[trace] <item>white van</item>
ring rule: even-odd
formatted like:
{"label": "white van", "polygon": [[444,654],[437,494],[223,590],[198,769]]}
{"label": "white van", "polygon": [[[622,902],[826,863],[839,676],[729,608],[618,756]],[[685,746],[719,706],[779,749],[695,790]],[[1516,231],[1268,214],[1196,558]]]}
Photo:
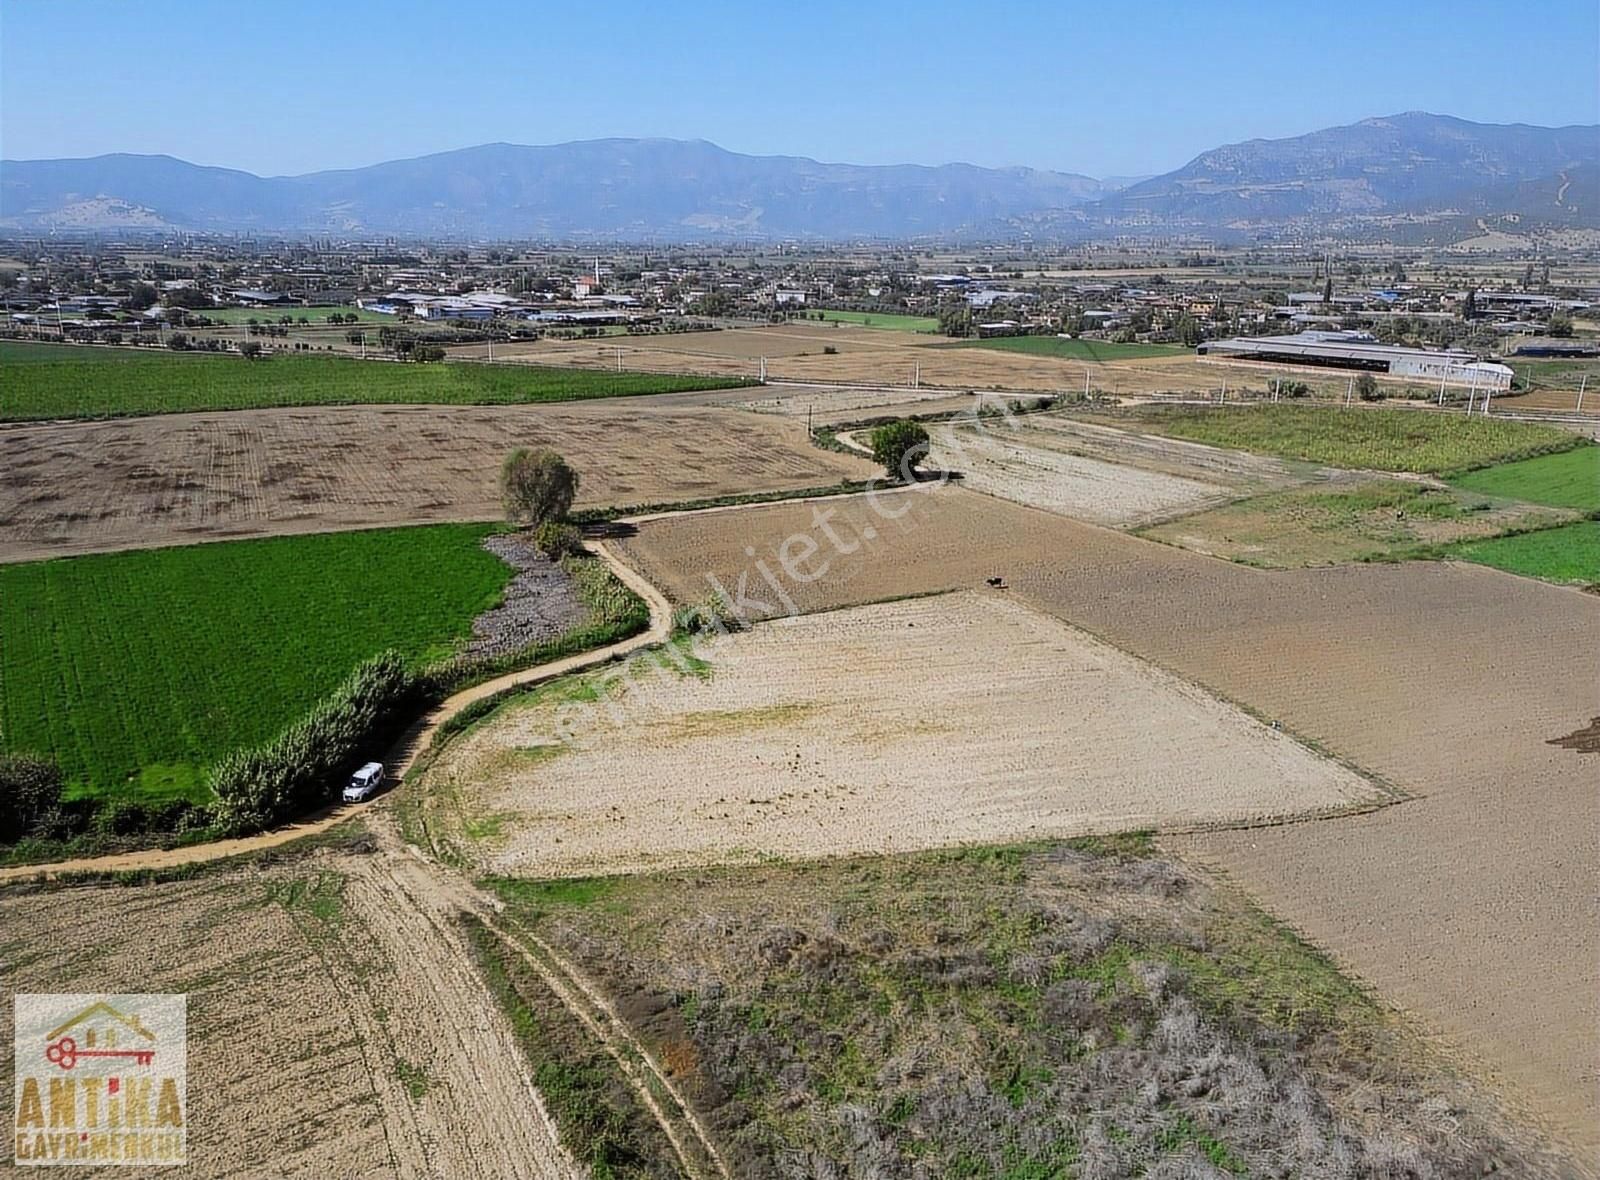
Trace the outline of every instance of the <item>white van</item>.
{"label": "white van", "polygon": [[369,762],[358,769],[353,775],[348,785],[344,788],[342,797],[345,802],[361,802],[370,797],[384,782],[384,766],[378,762]]}

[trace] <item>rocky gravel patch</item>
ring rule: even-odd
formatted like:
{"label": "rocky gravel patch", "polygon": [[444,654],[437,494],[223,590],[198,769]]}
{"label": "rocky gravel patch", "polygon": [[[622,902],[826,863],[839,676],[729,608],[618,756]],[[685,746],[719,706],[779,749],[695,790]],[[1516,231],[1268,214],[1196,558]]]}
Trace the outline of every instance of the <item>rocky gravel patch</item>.
{"label": "rocky gravel patch", "polygon": [[482,546],[518,571],[506,588],[502,604],[474,618],[473,633],[465,648],[465,656],[472,659],[485,659],[514,654],[535,644],[555,638],[584,621],[588,612],[576,584],[560,564],[542,555],[524,533],[496,534],[485,538]]}

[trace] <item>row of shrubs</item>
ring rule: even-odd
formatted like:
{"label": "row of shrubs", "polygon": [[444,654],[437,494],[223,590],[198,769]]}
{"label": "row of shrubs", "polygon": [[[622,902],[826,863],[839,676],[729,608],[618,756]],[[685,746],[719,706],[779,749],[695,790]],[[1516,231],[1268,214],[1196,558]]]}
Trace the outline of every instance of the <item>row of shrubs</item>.
{"label": "row of shrubs", "polygon": [[388,651],[358,667],[334,692],[307,715],[264,746],[227,755],[213,769],[211,784],[216,797],[213,826],[230,835],[260,830],[306,812],[328,801],[328,793],[367,759],[373,749],[384,749],[397,739],[423,706],[436,697],[440,688],[431,677],[408,668],[402,656]]}
{"label": "row of shrubs", "polygon": [[6,850],[5,859],[25,861],[110,850],[126,844],[130,839],[156,835],[183,840],[205,838],[211,812],[182,799],[159,803],[64,798],[64,781],[59,767],[53,762],[24,754],[0,756],[0,847]]}
{"label": "row of shrubs", "polygon": [[128,838],[161,835],[204,839],[245,834],[280,823],[329,802],[331,792],[376,749],[387,748],[423,708],[447,689],[444,679],[410,669],[399,654],[388,651],[362,664],[308,715],[266,745],[228,755],[214,767],[210,782],[217,799],[207,806],[180,799],[158,804],[92,799],[64,800],[62,773],[53,762],[27,755],[0,756],[0,844],[13,846],[13,856],[25,856],[43,846],[92,851]]}
{"label": "row of shrubs", "polygon": [[156,805],[94,799],[64,800],[62,775],[54,763],[25,755],[0,756],[0,846],[9,846],[14,859],[37,859],[40,855],[95,852],[133,837],[166,836],[196,840],[242,835],[280,824],[329,803],[338,787],[377,750],[388,749],[424,710],[458,688],[531,663],[540,663],[615,642],[648,626],[649,612],[642,600],[612,580],[603,564],[577,561],[582,535],[569,524],[548,523],[535,531],[535,544],[565,567],[589,609],[588,625],[499,660],[449,661],[424,670],[412,668],[398,652],[385,652],[363,663],[311,712],[263,746],[226,755],[212,769],[210,783],[215,799],[204,806],[181,800]]}

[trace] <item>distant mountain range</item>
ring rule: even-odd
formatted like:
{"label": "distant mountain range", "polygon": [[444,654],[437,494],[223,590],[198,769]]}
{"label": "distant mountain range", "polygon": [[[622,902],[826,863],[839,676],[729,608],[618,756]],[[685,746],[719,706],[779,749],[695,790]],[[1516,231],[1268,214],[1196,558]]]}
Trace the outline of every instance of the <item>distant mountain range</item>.
{"label": "distant mountain range", "polygon": [[271,178],[159,156],[115,154],[92,158],[0,162],[0,230],[29,233],[182,229],[207,232],[508,239],[688,240],[797,238],[823,240],[1014,236],[1020,232],[1067,238],[1160,234],[1245,239],[1334,232],[1369,234],[1397,224],[1435,225],[1446,240],[1494,229],[1600,228],[1600,126],[1551,128],[1483,124],[1413,112],[1280,140],[1255,140],[1207,151],[1175,172],[1133,182],[1022,168],[830,165],[799,157],[741,155],[701,140],[607,139],[548,146],[486,145],[362,168]]}

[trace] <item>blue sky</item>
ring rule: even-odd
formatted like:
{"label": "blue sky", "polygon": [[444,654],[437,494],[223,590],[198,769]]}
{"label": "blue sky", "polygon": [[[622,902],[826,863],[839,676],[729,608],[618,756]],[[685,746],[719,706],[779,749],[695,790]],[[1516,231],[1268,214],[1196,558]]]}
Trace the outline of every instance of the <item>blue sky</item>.
{"label": "blue sky", "polygon": [[1162,172],[1221,142],[1287,135],[1415,108],[1484,121],[1560,124],[1600,120],[1600,5],[1593,0],[1534,3],[1225,3],[1054,4],[835,3],[560,4],[335,0],[221,4],[6,0],[0,4],[0,152],[9,159],[151,151],[270,175],[358,165],[486,142],[546,143],[614,135],[710,139],[732,150],[856,162],[1022,164],[1102,175]]}

